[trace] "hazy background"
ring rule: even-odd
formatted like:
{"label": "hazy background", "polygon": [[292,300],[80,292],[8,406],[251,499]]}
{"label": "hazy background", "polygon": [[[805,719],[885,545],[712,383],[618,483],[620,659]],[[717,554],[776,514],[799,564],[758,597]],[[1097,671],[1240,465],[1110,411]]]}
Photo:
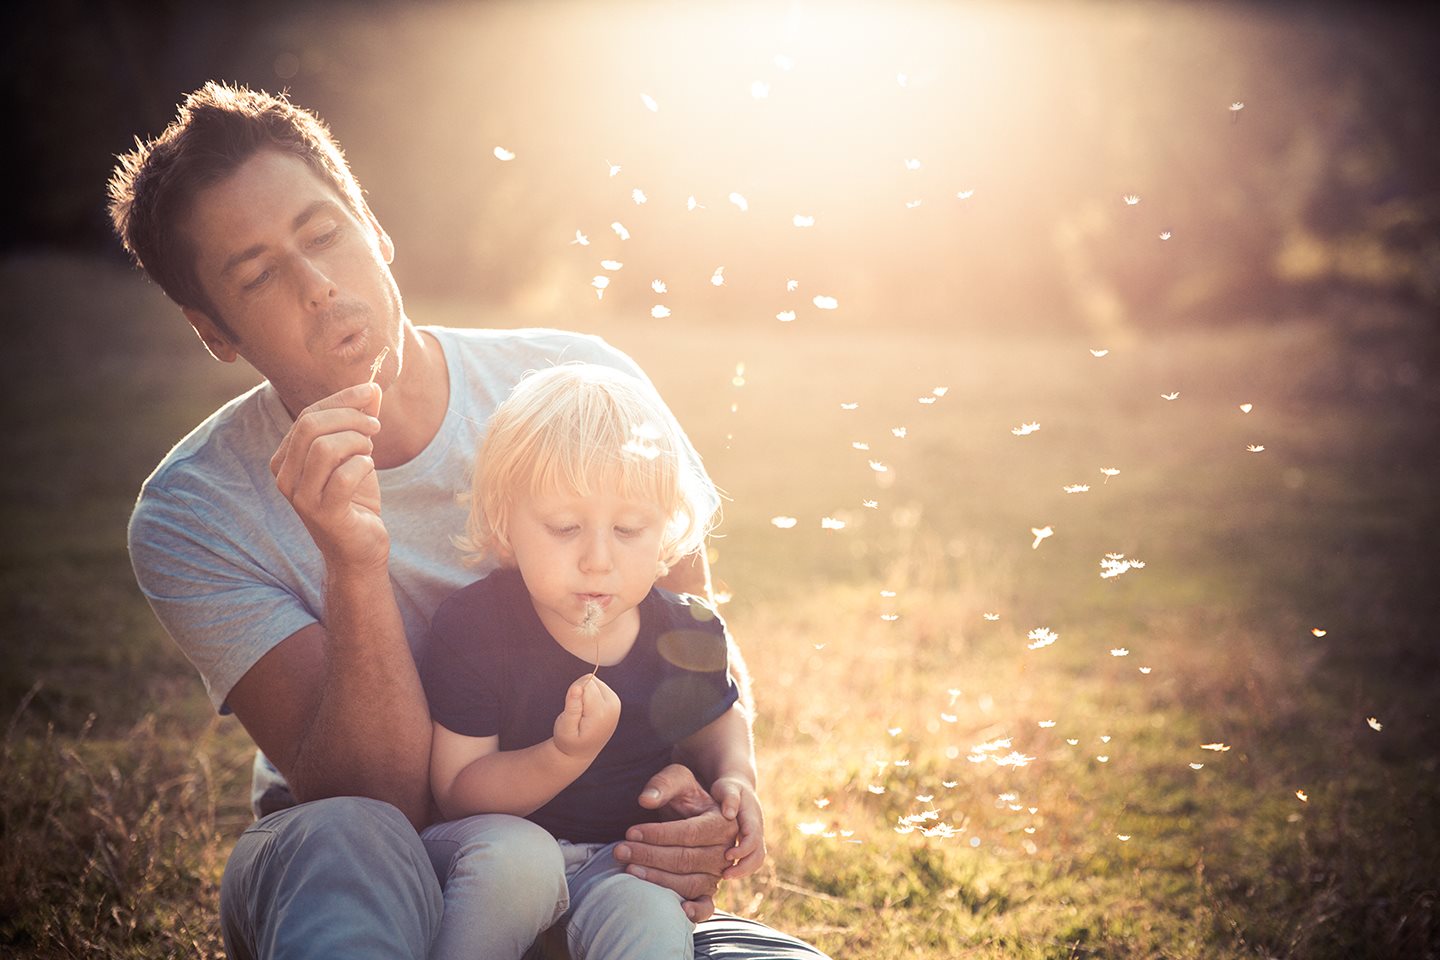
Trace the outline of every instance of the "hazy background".
{"label": "hazy background", "polygon": [[[181,95],[211,77],[280,90],[328,119],[401,252],[395,269],[407,294],[464,297],[539,322],[649,317],[652,278],[665,279],[675,321],[717,324],[766,321],[788,308],[813,321],[812,295],[835,295],[843,306],[825,321],[866,326],[1086,325],[1102,333],[1188,322],[1253,322],[1368,306],[1362,323],[1395,322],[1395,312],[1440,309],[1440,139],[1434,119],[1440,82],[1430,17],[1336,4],[928,3],[81,3],[14,4],[4,15],[3,77],[15,115],[0,250],[63,249],[117,255],[104,218],[102,189],[114,154],[163,128]],[[589,284],[602,256],[626,263],[599,305]],[[707,282],[716,266],[726,268],[722,292]],[[618,219],[632,236],[622,243],[608,226]],[[813,228],[793,227],[795,213],[815,217]],[[784,297],[786,279],[800,280],[799,296]],[[734,191],[748,200],[748,214],[726,199]],[[570,245],[578,228],[592,245]],[[518,155],[500,163],[496,145]]]}

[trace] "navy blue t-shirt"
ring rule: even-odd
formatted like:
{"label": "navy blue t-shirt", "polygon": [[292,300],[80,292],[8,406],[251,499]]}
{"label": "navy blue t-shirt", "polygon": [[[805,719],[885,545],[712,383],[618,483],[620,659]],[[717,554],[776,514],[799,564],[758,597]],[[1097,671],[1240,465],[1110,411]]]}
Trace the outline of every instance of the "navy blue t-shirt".
{"label": "navy blue t-shirt", "polygon": [[[658,813],[640,807],[637,800],[648,779],[671,761],[673,745],[724,714],[739,697],[729,676],[725,626],[717,615],[698,601],[654,588],[639,606],[641,622],[636,642],[621,663],[600,667],[599,676],[614,690],[622,704],[617,730],[589,768],[551,801],[527,817],[560,839],[576,842],[611,842],[622,839],[629,826],[658,819]],[[433,719],[457,734],[474,737],[499,736],[500,750],[519,750],[550,739],[569,686],[595,666],[565,650],[549,635],[536,613],[518,571],[503,568],[453,594],[434,615],[421,673]]]}

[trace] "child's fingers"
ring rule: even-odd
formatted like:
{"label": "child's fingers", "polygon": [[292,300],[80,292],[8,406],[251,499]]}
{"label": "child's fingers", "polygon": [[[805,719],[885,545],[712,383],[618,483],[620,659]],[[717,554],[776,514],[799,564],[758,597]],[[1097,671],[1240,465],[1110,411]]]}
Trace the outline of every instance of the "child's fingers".
{"label": "child's fingers", "polygon": [[732,780],[720,780],[712,788],[712,796],[721,809],[722,814],[726,819],[735,820],[740,813],[742,802],[742,793],[740,785]]}
{"label": "child's fingers", "polygon": [[729,854],[735,861],[722,872],[721,876],[725,879],[734,879],[750,875],[757,871],[762,864],[766,853],[763,842],[757,842],[754,850],[741,857],[737,855],[739,846]]}

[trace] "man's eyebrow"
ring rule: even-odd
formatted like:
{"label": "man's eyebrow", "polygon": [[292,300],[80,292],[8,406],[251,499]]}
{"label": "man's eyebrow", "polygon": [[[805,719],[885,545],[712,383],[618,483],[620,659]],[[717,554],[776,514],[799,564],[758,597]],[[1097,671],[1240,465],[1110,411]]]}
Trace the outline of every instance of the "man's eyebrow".
{"label": "man's eyebrow", "polygon": [[[266,248],[264,244],[255,244],[233,255],[227,259],[221,270],[221,276],[226,276],[239,265],[262,254]],[[322,199],[313,202],[305,207],[292,221],[292,230],[299,230],[318,213],[328,208],[337,206],[333,200]]]}

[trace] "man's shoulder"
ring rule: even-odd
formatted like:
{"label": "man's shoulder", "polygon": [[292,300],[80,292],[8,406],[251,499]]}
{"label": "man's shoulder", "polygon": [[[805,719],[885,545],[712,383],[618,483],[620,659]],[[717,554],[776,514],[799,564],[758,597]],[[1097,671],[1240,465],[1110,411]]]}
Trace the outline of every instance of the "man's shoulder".
{"label": "man's shoulder", "polygon": [[624,353],[597,335],[552,328],[534,327],[506,329],[427,326],[420,328],[430,333],[447,346],[454,346],[463,366],[480,369],[501,370],[512,376],[517,366],[525,368],[577,360],[603,364],[638,373],[638,366]]}
{"label": "man's shoulder", "polygon": [[715,607],[703,598],[692,594],[678,594],[657,586],[652,589],[645,602],[653,612],[652,615],[664,631],[677,630],[686,630],[723,636],[726,630],[725,624]]}
{"label": "man's shoulder", "polygon": [[214,496],[224,490],[249,485],[257,472],[268,472],[268,461],[286,428],[283,407],[268,382],[263,382],[220,407],[172,447],[144,482],[137,501],[136,512],[157,498],[193,495]]}

